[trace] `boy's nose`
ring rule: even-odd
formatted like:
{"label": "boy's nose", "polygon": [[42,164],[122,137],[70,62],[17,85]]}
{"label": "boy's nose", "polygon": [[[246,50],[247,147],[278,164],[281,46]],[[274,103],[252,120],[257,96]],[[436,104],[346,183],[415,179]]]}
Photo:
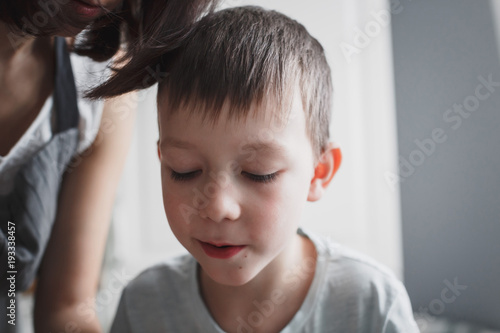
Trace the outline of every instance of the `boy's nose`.
{"label": "boy's nose", "polygon": [[211,220],[215,222],[219,223],[225,220],[229,221],[233,221],[237,220],[240,216],[241,212],[241,208],[238,202],[235,197],[234,193],[228,188],[222,188],[218,187],[209,195],[207,195],[207,203],[204,207],[199,209],[199,213],[202,218]]}

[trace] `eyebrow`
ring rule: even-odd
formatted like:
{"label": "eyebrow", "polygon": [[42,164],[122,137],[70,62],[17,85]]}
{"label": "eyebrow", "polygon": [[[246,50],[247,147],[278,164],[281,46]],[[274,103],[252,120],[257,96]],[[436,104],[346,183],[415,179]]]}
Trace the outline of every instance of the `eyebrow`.
{"label": "eyebrow", "polygon": [[281,146],[277,144],[273,143],[263,142],[255,142],[253,143],[248,143],[241,147],[241,150],[252,151],[260,151],[274,153],[284,153],[285,149]]}
{"label": "eyebrow", "polygon": [[[282,146],[271,142],[254,142],[245,144],[241,147],[241,151],[260,151],[268,153],[284,154],[285,150]],[[171,137],[168,137],[162,140],[161,148],[173,147],[183,149],[193,149],[197,146],[188,142],[176,139]]]}
{"label": "eyebrow", "polygon": [[163,140],[162,141],[161,148],[172,147],[174,147],[184,149],[192,149],[196,147],[194,144],[184,141],[175,139],[175,138],[168,137]]}

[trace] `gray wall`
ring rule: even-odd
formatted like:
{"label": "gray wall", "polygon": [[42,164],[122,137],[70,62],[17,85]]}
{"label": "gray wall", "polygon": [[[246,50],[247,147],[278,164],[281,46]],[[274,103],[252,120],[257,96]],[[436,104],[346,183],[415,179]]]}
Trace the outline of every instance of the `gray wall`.
{"label": "gray wall", "polygon": [[[394,59],[398,122],[403,230],[405,281],[415,311],[468,320],[495,328],[500,328],[500,67],[492,12],[489,1],[481,0],[401,0],[403,10],[393,16]],[[481,85],[480,75],[487,80],[489,75],[498,85],[490,88],[493,92]],[[455,103],[457,109],[466,102],[469,111],[452,111]],[[459,284],[458,290],[447,285]],[[414,140],[420,140],[420,148]]]}

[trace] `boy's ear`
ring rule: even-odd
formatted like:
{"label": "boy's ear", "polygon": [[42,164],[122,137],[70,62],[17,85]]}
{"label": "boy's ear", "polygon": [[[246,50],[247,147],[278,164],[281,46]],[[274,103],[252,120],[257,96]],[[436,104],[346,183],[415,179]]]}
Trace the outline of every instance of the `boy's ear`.
{"label": "boy's ear", "polygon": [[157,149],[158,157],[161,161],[161,155],[160,146],[160,142],[158,138],[157,143]]}
{"label": "boy's ear", "polygon": [[333,143],[329,143],[327,147],[320,157],[315,169],[315,173],[310,185],[309,193],[307,199],[309,201],[316,201],[320,199],[340,166],[342,158],[341,150],[339,146]]}

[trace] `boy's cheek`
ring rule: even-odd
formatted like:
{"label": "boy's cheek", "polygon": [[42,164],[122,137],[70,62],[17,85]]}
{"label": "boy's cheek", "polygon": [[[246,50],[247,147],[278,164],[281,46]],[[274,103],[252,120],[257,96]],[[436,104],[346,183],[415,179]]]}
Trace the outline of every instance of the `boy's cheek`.
{"label": "boy's cheek", "polygon": [[164,195],[164,204],[165,212],[167,216],[169,223],[177,223],[178,220],[181,215],[181,210],[183,206],[183,202],[177,198],[178,197],[172,196]]}
{"label": "boy's cheek", "polygon": [[[251,225],[263,225],[257,230],[264,232],[270,232],[275,228],[279,229],[279,227],[282,223],[282,221],[290,217],[290,209],[294,209],[288,203],[281,200],[282,194],[276,194],[272,197],[261,197],[260,200],[256,200],[251,204],[247,201],[245,213],[252,221]],[[252,214],[248,214],[250,211]]]}

